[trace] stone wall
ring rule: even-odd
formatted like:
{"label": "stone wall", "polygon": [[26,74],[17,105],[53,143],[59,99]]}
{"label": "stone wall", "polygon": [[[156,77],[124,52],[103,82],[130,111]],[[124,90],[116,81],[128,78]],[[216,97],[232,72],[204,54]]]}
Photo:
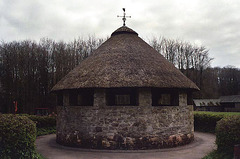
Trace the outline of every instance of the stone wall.
{"label": "stone wall", "polygon": [[[185,104],[187,99],[185,94],[179,94],[179,106],[151,106],[151,100],[150,102],[151,96],[149,89],[143,89],[139,91],[139,106],[107,106],[103,104],[106,103],[103,95],[104,94],[104,90],[95,91],[94,106],[61,106],[57,107],[58,114],[57,119],[57,142],[64,145],[86,148],[109,149],[149,149],[171,147],[186,144],[192,141],[194,137],[193,131],[193,107]],[[142,103],[148,104],[146,106]],[[98,104],[98,102],[102,103]]]}

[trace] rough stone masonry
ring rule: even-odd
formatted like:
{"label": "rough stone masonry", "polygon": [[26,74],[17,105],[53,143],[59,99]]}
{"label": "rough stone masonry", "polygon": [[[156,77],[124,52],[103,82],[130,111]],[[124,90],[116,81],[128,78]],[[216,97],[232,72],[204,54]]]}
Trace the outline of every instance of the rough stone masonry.
{"label": "rough stone masonry", "polygon": [[151,89],[145,88],[139,88],[139,106],[106,106],[105,91],[104,89],[95,89],[94,96],[94,106],[69,106],[68,96],[69,96],[67,91],[64,92],[63,106],[58,106],[57,109],[58,113],[57,120],[57,142],[63,145],[85,148],[98,149],[126,149],[130,150],[135,149],[154,149],[172,147],[189,143],[194,139],[193,109],[193,105],[187,105],[187,94],[183,92],[179,94],[179,106],[152,106]]}

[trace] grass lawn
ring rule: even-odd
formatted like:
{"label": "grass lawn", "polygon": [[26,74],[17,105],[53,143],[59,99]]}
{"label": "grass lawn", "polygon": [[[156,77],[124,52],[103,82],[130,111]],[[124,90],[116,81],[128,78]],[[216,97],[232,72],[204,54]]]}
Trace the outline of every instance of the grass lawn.
{"label": "grass lawn", "polygon": [[225,152],[219,152],[216,150],[213,151],[203,158],[201,159],[233,159],[233,154],[223,153]]}
{"label": "grass lawn", "polygon": [[38,154],[37,159],[48,159],[46,158],[39,153]]}
{"label": "grass lawn", "polygon": [[216,112],[202,111],[194,111],[194,113],[203,114],[216,115],[232,116],[233,115],[240,115],[240,112]]}
{"label": "grass lawn", "polygon": [[52,134],[56,133],[56,127],[50,127],[46,128],[37,128],[37,136],[48,135],[48,134]]}

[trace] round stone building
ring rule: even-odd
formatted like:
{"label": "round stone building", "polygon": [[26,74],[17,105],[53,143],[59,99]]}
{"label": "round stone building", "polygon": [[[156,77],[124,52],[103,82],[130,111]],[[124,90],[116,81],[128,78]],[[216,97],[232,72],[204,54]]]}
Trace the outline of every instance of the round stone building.
{"label": "round stone building", "polygon": [[60,144],[64,145],[84,148],[103,149],[154,149],[172,147],[189,143],[194,139],[194,131],[192,97],[192,92],[199,89],[194,83],[185,76],[161,55],[139,37],[137,33],[126,26],[122,26],[111,34],[111,37],[105,42],[80,64],[55,85],[52,90],[57,94],[57,124],[56,141]]}

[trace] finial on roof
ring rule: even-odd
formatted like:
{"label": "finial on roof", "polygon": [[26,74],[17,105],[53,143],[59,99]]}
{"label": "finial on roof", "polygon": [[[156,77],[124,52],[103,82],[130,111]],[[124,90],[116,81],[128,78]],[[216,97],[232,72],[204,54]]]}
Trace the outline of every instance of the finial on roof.
{"label": "finial on roof", "polygon": [[123,16],[119,16],[119,15],[116,17],[122,17],[123,22],[123,26],[127,25],[125,24],[126,20],[126,18],[131,18],[131,16],[126,16],[125,9],[126,8],[122,8],[123,10]]}

